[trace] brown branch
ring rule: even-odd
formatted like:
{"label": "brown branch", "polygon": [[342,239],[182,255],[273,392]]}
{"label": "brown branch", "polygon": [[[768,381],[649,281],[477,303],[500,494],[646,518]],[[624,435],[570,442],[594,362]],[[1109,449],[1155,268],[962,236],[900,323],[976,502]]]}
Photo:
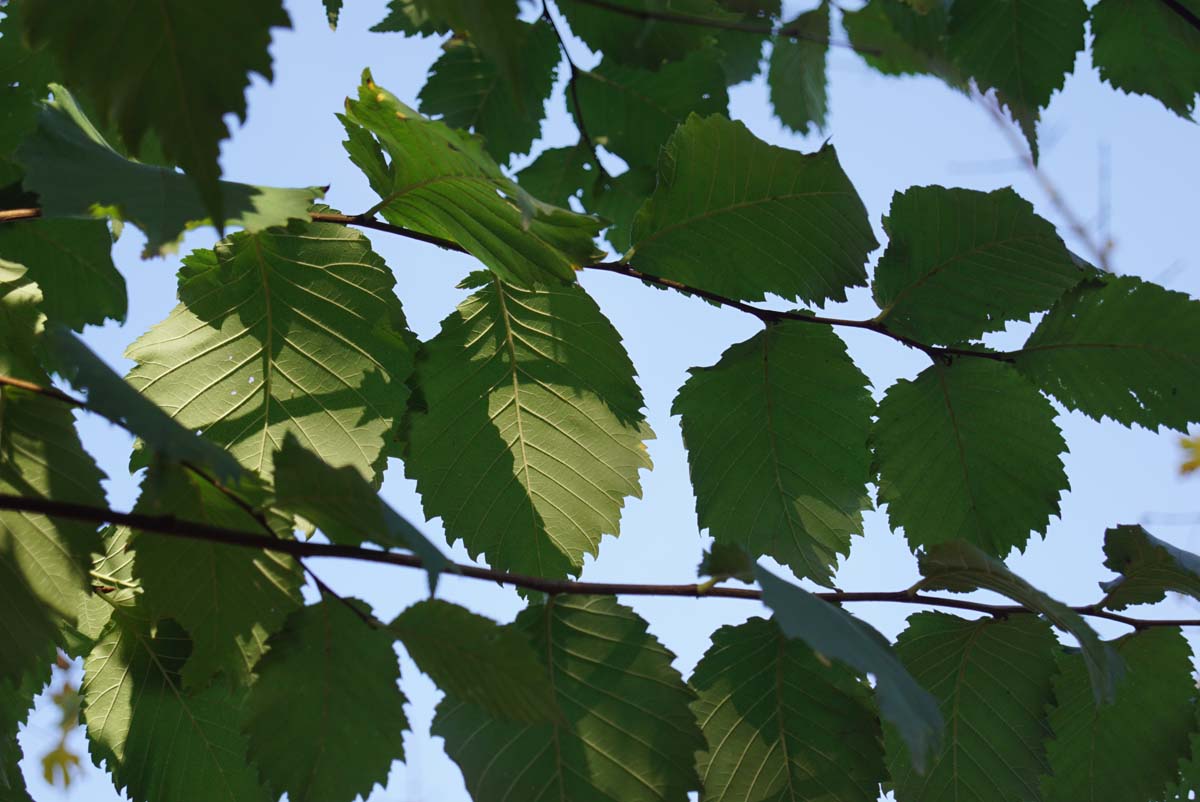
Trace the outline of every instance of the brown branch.
{"label": "brown branch", "polygon": [[[413,568],[424,567],[417,556],[352,546],[281,539],[179,519],[173,516],[124,513],[104,508],[59,501],[0,494],[0,510],[27,512],[97,524],[122,525],[160,536],[203,541],[288,554],[298,558],[325,557],[349,559]],[[557,595],[688,597],[712,597],[762,601],[760,590],[728,587],[709,587],[697,584],[646,584],[589,582],[552,579],[506,572],[465,564],[452,563],[445,573]],[[996,616],[1035,613],[1021,605],[997,605],[899,590],[895,591],[821,592],[813,594],[830,603],[895,603],[966,610]],[[1200,619],[1138,619],[1099,609],[1095,604],[1071,608],[1079,614],[1118,622],[1140,629],[1165,626],[1200,627]]]}
{"label": "brown branch", "polygon": [[570,75],[567,86],[573,105],[573,114],[580,137],[580,141],[586,146],[598,171],[599,176],[603,177],[607,176],[607,172],[601,162],[595,144],[588,131],[578,93],[578,79],[581,72],[569,53],[564,36],[550,12],[545,0],[543,0],[541,18],[547,21],[557,39],[560,51],[567,62],[570,70]]}
{"label": "brown branch", "polygon": [[74,406],[86,407],[86,402],[53,387],[48,387],[13,377],[0,375],[0,386],[10,386],[31,392]]}
{"label": "brown branch", "polygon": [[37,208],[18,208],[20,209],[0,210],[0,222],[16,221],[20,220],[35,219],[41,217],[41,209]]}
{"label": "brown branch", "polygon": [[883,54],[879,49],[858,47],[852,43],[833,40],[827,37],[815,36],[793,26],[784,26],[776,30],[773,25],[741,20],[731,20],[698,16],[666,10],[630,7],[610,0],[576,0],[579,2],[603,10],[648,21],[658,21],[716,29],[768,35],[784,36],[825,45],[843,47],[858,53],[877,56]]}

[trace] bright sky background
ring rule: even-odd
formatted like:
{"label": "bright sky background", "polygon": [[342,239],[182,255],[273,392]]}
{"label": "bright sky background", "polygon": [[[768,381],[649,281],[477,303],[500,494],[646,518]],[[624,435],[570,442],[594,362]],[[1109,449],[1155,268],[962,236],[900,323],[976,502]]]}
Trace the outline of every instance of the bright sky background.
{"label": "bright sky background", "polygon": [[[1109,199],[1114,268],[1200,297],[1200,275],[1194,255],[1200,180],[1200,163],[1194,158],[1197,129],[1148,98],[1122,95],[1101,82],[1084,54],[1062,92],[1055,96],[1041,126],[1042,168],[1075,216],[1095,232]],[[275,82],[255,79],[249,93],[249,117],[223,149],[224,174],[232,180],[279,186],[331,185],[327,202],[346,213],[364,211],[377,200],[341,148],[342,128],[334,116],[369,66],[376,80],[412,106],[440,43],[367,31],[385,15],[385,0],[347,2],[337,33],[329,31],[319,0],[288,1],[294,28],[274,36]],[[712,365],[727,346],[753,335],[760,325],[752,318],[606,273],[584,273],[580,280],[620,330],[638,372],[657,439],[648,444],[656,469],[643,475],[644,500],[629,500],[618,539],[604,538],[598,560],[587,562],[583,579],[658,582],[693,582],[702,547],[677,419],[668,410],[689,366]],[[883,242],[880,222],[893,193],[914,185],[937,184],[989,190],[1010,185],[1059,227],[1071,248],[1088,255],[1014,151],[1009,136],[983,107],[932,78],[891,79],[873,72],[847,49],[834,47],[829,60],[831,118],[828,133]],[[1071,451],[1065,458],[1072,487],[1044,542],[1037,539],[1009,565],[1058,599],[1079,605],[1097,600],[1105,527],[1145,521],[1156,535],[1184,548],[1200,550],[1198,481],[1179,478],[1180,438],[1064,414],[1058,418]],[[404,764],[395,764],[386,790],[376,789],[369,802],[465,802],[468,798],[458,770],[427,731],[440,694],[399,648],[410,723]],[[386,234],[365,232],[394,271],[410,324],[424,340],[466,295],[454,285],[478,264],[468,257]],[[124,346],[171,311],[178,258],[142,262],[140,233],[128,226],[113,255],[130,284],[130,320],[87,331],[86,341],[122,373],[132,365],[121,356]],[[764,611],[745,600],[623,599],[650,621],[651,632],[679,656],[675,665],[687,677],[718,627]],[[847,590],[900,589],[917,580],[915,561],[882,513],[874,512],[837,580]],[[419,571],[313,560],[316,571],[339,592],[366,598],[386,620],[425,594],[425,578]],[[104,802],[121,799],[105,774],[88,765],[67,793],[42,781],[40,758],[55,738],[57,711],[42,697],[24,733],[25,772],[34,800]],[[922,355],[870,332],[840,331],[879,396],[898,377],[914,377],[929,362]],[[111,478],[106,485],[113,507],[128,510],[136,498],[137,482],[128,475],[129,437],[96,417],[80,421],[85,443]],[[732,90],[730,113],[766,141],[807,152],[816,149],[827,136],[795,137],[772,118],[762,78]],[[446,576],[438,594],[502,621],[510,621],[522,605],[511,589]],[[414,487],[394,460],[387,473],[383,495],[414,522],[425,521]],[[552,100],[538,148],[574,143],[575,134],[560,93]],[[852,609],[891,637],[898,635],[913,607],[859,604]],[[856,290],[837,315],[872,316],[868,290]],[[216,233],[208,229],[189,234],[184,251],[213,245]],[[1163,617],[1199,613],[1195,606],[1175,601],[1161,607]],[[596,61],[577,40],[571,50],[584,67]],[[1104,637],[1122,635],[1126,627],[1095,622]],[[1112,183],[1104,190],[1101,165],[1107,152]],[[422,526],[436,541],[442,533],[437,520]],[[808,1],[784,3],[790,13],[814,6]],[[1022,325],[1008,334],[1015,344],[1029,328]],[[86,751],[79,734],[71,739],[76,752]],[[467,560],[461,545],[449,551],[459,560]]]}

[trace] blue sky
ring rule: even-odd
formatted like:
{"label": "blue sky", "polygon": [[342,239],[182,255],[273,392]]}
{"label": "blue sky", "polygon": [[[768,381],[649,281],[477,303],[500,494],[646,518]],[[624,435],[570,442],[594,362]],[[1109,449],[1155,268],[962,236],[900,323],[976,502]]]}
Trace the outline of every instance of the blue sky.
{"label": "blue sky", "polygon": [[[1197,128],[1148,98],[1124,95],[1101,83],[1084,54],[1062,92],[1056,95],[1041,124],[1042,169],[1071,211],[1094,235],[1108,205],[1114,270],[1158,281],[1170,288],[1200,297],[1200,276],[1192,250],[1200,195],[1200,163],[1194,157]],[[1069,245],[1085,255],[1088,248],[1066,229],[1063,216],[1015,154],[1010,136],[980,104],[930,78],[886,78],[869,69],[849,49],[833,48],[829,63],[831,114],[828,132],[803,138],[786,132],[771,115],[762,79],[732,90],[731,114],[768,142],[808,152],[830,138],[879,231],[893,193],[914,185],[938,184],[988,190],[1011,185],[1059,228]],[[331,185],[327,202],[345,212],[363,211],[377,200],[341,148],[342,130],[334,116],[369,66],[376,80],[412,106],[440,43],[367,32],[384,15],[384,0],[348,2],[338,32],[330,32],[319,0],[288,2],[294,27],[274,38],[275,82],[256,79],[248,94],[249,117],[222,150],[225,175],[237,181],[284,186]],[[656,468],[643,476],[644,498],[627,503],[620,538],[605,538],[598,558],[585,566],[585,580],[693,582],[702,546],[678,423],[668,410],[689,366],[713,364],[724,349],[758,331],[754,319],[605,273],[585,273],[580,279],[622,333],[645,392],[648,418],[658,437],[648,445]],[[1097,599],[1096,582],[1109,576],[1101,566],[1103,531],[1113,524],[1147,522],[1155,534],[1184,548],[1200,550],[1200,524],[1154,524],[1200,515],[1196,482],[1179,478],[1179,436],[1095,422],[1065,411],[1058,419],[1071,451],[1064,457],[1072,488],[1047,533],[1009,563],[1029,580],[1064,601],[1083,604]],[[463,802],[467,797],[459,772],[427,729],[440,694],[400,651],[411,731],[406,737],[407,762],[395,765],[386,790],[377,789],[370,802]],[[388,235],[366,232],[396,275],[411,327],[425,339],[466,295],[454,285],[478,265],[468,257]],[[178,259],[140,260],[141,234],[128,227],[113,255],[129,282],[131,314],[125,325],[88,330],[87,342],[124,373],[123,347],[173,308]],[[679,656],[676,665],[686,677],[706,648],[712,630],[763,612],[755,603],[728,600],[623,599],[651,622],[651,631]],[[880,512],[873,512],[837,578],[844,590],[899,589],[916,580],[915,560]],[[326,561],[312,565],[337,590],[367,599],[385,620],[425,594],[424,575],[401,569]],[[35,800],[120,800],[105,774],[88,766],[68,793],[43,783],[38,759],[54,736],[55,712],[42,700],[23,735],[26,775]],[[897,378],[915,376],[927,359],[875,334],[840,330],[879,395]],[[127,509],[136,498],[136,482],[128,476],[129,438],[103,421],[85,416],[80,425],[87,445],[111,478],[106,485],[114,508]],[[514,591],[448,576],[439,587],[439,595],[506,622],[521,608]],[[393,460],[383,488],[386,498],[416,523],[425,520],[413,485]],[[555,94],[538,148],[574,143],[575,137],[561,94]],[[852,609],[893,638],[916,607],[859,604]],[[831,306],[841,316],[871,316],[869,293],[859,289],[847,304]],[[214,244],[215,231],[190,233],[182,251]],[[1193,605],[1171,601],[1160,615],[1198,614]],[[996,342],[1019,341],[1029,327],[1015,325]],[[577,41],[572,50],[584,67],[595,60]],[[1105,637],[1124,633],[1124,626],[1098,627]],[[442,533],[436,520],[422,526],[435,539]],[[1100,176],[1103,159],[1110,165],[1107,193]],[[814,3],[786,2],[788,11],[802,11]]]}

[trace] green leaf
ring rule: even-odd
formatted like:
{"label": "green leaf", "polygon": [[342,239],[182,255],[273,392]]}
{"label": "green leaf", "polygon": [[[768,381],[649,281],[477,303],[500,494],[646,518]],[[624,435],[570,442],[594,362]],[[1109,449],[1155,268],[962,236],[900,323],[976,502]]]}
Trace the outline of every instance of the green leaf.
{"label": "green leaf", "polygon": [[544,149],[532,163],[517,173],[517,179],[523,189],[535,196],[560,207],[568,208],[570,198],[575,197],[593,181],[594,163],[586,146],[581,143],[574,146]]}
{"label": "green leaf", "polygon": [[784,636],[774,622],[755,617],[740,625],[723,627],[714,632],[712,645],[697,666],[690,683],[700,697],[692,706],[707,740],[707,750],[697,757],[705,802],[840,800],[844,802],[876,802],[884,775],[880,729],[869,686],[853,674],[821,660],[808,646]]}
{"label": "green leaf", "polygon": [[[299,591],[305,580],[300,566],[291,556],[199,540],[177,539],[135,531],[131,543],[137,554],[133,571],[143,590],[142,605],[156,618],[172,618],[186,629],[194,647],[180,674],[185,688],[201,687],[215,674],[223,671],[230,682],[249,685],[255,667],[264,653],[267,637],[280,629],[289,614],[304,603]],[[270,537],[254,517],[219,488],[181,467],[155,464],[146,475],[135,512],[154,515],[172,515],[182,520]]]}
{"label": "green leaf", "polygon": [[381,201],[375,208],[391,223],[454,241],[507,280],[525,284],[550,279],[573,281],[576,268],[601,258],[592,241],[602,226],[598,220],[539,202],[501,173],[494,161],[484,153],[480,140],[450,129],[445,124],[425,119],[377,85],[364,73],[358,100],[347,100],[347,114],[342,118],[350,138],[345,145],[353,161],[363,170]]}
{"label": "green leaf", "polygon": [[620,252],[625,253],[632,247],[632,233],[635,216],[654,191],[656,184],[655,170],[647,167],[634,167],[615,177],[601,177],[584,196],[583,201],[586,208],[610,221],[611,225],[605,231],[605,238]]}
{"label": "green leaf", "polygon": [[1098,420],[1106,416],[1127,426],[1137,423],[1154,431],[1160,424],[1181,431],[1200,420],[1200,351],[1195,334],[1200,328],[1200,304],[1185,295],[1133,277],[1109,277],[1102,281],[1088,282],[1068,293],[1051,310],[1015,357],[1017,368],[1066,407]]}
{"label": "green leaf", "polygon": [[[1190,738],[1190,751],[1183,760],[1180,767],[1178,781],[1166,796],[1166,802],[1193,802],[1200,788],[1200,720]],[[1200,715],[1200,709],[1193,701],[1193,710]]]}
{"label": "green leaf", "polygon": [[715,41],[713,28],[702,24],[683,23],[654,18],[655,14],[665,14],[719,21],[737,21],[740,15],[725,10],[714,0],[608,0],[601,6],[582,0],[562,0],[557,4],[575,34],[591,49],[623,63],[652,70],[660,68],[663,64],[680,60],[693,51]]}
{"label": "green leaf", "polygon": [[1100,583],[1106,594],[1101,604],[1108,609],[1121,610],[1135,604],[1152,604],[1164,600],[1168,591],[1200,598],[1200,556],[1177,548],[1152,536],[1141,526],[1127,525],[1110,528],[1106,531],[1104,547],[1106,567],[1121,575],[1115,579]]}
{"label": "green leaf", "polygon": [[179,304],[168,317],[129,346],[125,355],[137,363],[127,378],[130,384],[188,430],[198,430],[249,468],[269,477],[272,453],[289,433],[331,465],[350,465],[369,481],[376,481],[386,458],[385,447],[405,409],[413,355],[403,336],[406,326],[400,304],[393,292],[395,278],[363,234],[341,225],[294,221],[288,228],[232,235],[211,250],[198,250],[185,258],[179,274]]}
{"label": "green leaf", "polygon": [[874,409],[866,376],[852,363],[845,346],[830,327],[783,320],[727,350],[715,366],[692,369],[671,410],[680,415],[700,523],[719,542],[739,545],[755,556],[768,555],[817,583],[831,586],[838,555],[849,555],[852,535],[862,533],[862,510],[870,506],[866,485],[871,477],[868,440]]}
{"label": "green leaf", "polygon": [[769,37],[765,31],[774,25],[782,12],[782,0],[717,0],[719,6],[728,11],[740,14],[740,23],[762,27],[763,33],[734,30],[714,30],[717,46],[724,54],[722,61],[727,85],[731,86],[751,80],[758,74],[761,66],[763,46]]}
{"label": "green leaf", "polygon": [[46,106],[38,117],[36,133],[25,140],[15,155],[26,171],[24,187],[39,194],[43,217],[89,217],[109,215],[139,227],[148,239],[142,256],[162,255],[174,249],[185,230],[214,221],[221,226],[232,225],[255,230],[286,223],[289,218],[307,219],[310,202],[324,194],[320,189],[278,189],[219,181],[221,217],[213,217],[208,201],[202,202],[194,184],[185,176],[169,168],[144,164],[124,158],[91,127],[68,94],[59,87],[53,87],[57,101]]}
{"label": "green leaf", "polygon": [[19,727],[27,720],[35,697],[50,678],[52,660],[47,660],[16,683],[0,681],[0,792],[6,802],[33,802],[27,791],[20,765],[23,755],[17,736]]}
{"label": "green leaf", "polygon": [[924,578],[919,584],[919,588],[964,593],[982,589],[998,593],[1043,616],[1057,627],[1069,633],[1079,641],[1092,684],[1095,699],[1098,704],[1111,699],[1123,670],[1120,660],[1106,643],[1102,642],[1083,617],[1070,608],[1037,589],[1010,571],[1003,563],[967,542],[958,541],[932,546],[919,556],[919,567]]}
{"label": "green leaf", "polygon": [[211,470],[217,479],[226,480],[240,476],[243,470],[232,456],[186,429],[120,377],[79,339],[64,327],[48,327],[41,341],[43,349],[54,364],[54,370],[77,389],[87,393],[87,408],[118,424],[140,438],[160,456]]}
{"label": "green leaf", "polygon": [[535,724],[561,721],[549,674],[525,634],[445,601],[430,599],[409,607],[391,623],[390,628],[400,639],[412,660],[451,698],[471,704],[491,716]]}
{"label": "green leaf", "polygon": [[572,284],[524,291],[484,274],[475,274],[467,283],[480,289],[443,322],[441,332],[424,345],[416,376],[424,407],[413,411],[405,460],[406,475],[416,480],[427,517],[442,517],[449,542],[461,538],[473,558],[483,553],[494,568],[543,576],[578,574],[586,554],[596,555],[602,534],[618,534],[620,512],[626,496],[640,497],[639,470],[652,467],[642,440],[653,437],[640,411],[644,403],[620,337],[584,290]]}
{"label": "green leaf", "polygon": [[[15,685],[39,666],[48,666],[53,662],[58,641],[58,628],[51,612],[30,586],[26,578],[27,570],[16,558],[20,544],[12,542],[12,536],[6,529],[13,528],[11,518],[15,514],[5,512],[0,518],[5,543],[0,548],[0,635],[6,647],[0,651],[0,713],[3,713],[3,697],[10,684]],[[4,759],[0,757],[0,772],[3,772]],[[0,732],[0,744],[4,741],[5,733]],[[7,492],[8,488],[0,482],[0,488]],[[0,776],[0,788],[4,779]]]}
{"label": "green leaf", "polygon": [[85,656],[92,649],[116,610],[121,609],[128,612],[135,606],[141,594],[140,585],[135,579],[133,567],[135,556],[129,545],[131,533],[127,527],[107,526],[100,531],[101,548],[92,554],[92,591],[80,608],[76,629],[87,644],[87,648],[71,652],[73,656]]}
{"label": "green leaf", "polygon": [[751,585],[754,581],[754,563],[745,550],[738,546],[714,541],[711,548],[703,550],[701,560],[697,570],[699,575],[712,577],[713,583],[732,578]]}
{"label": "green leaf", "polygon": [[336,30],[340,14],[343,4],[343,0],[323,0],[323,4],[325,8],[328,22],[331,30]]}
{"label": "green leaf", "polygon": [[641,271],[742,300],[762,300],[768,293],[817,303],[846,299],[846,288],[865,284],[865,256],[877,246],[862,202],[845,174],[831,145],[808,155],[773,146],[756,138],[743,124],[717,116],[705,118],[693,116],[671,137],[660,159],[658,185],[634,221],[631,263]]}
{"label": "green leaf", "polygon": [[1066,76],[1073,68],[1076,55],[1084,47],[1084,27],[1089,14],[1083,0],[955,0],[950,10],[947,44],[948,54],[962,70],[973,78],[981,90],[996,89],[998,101],[1008,106],[1014,118],[1024,131],[1034,160],[1038,158],[1036,127],[1040,109],[1048,105],[1053,93],[1062,88]]}
{"label": "green leaf", "polygon": [[430,69],[429,76],[419,95],[420,109],[425,115],[437,115],[449,127],[472,131],[484,137],[486,150],[500,162],[507,162],[511,154],[528,153],[534,141],[540,137],[546,102],[551,93],[561,57],[558,42],[549,23],[539,22],[532,25],[522,23],[512,44],[523,56],[516,82],[510,81],[495,63],[472,41],[455,38],[443,45],[444,52]]}
{"label": "green leaf", "polygon": [[914,773],[904,744],[890,728],[884,732],[890,773],[897,802],[950,802],[963,799],[996,802],[1039,799],[1038,778],[1047,770],[1044,743],[1049,734],[1045,711],[1052,700],[1052,687],[1058,643],[1050,626],[1033,616],[968,620],[938,612],[922,612],[911,616],[896,645],[896,652],[917,681],[936,696],[948,730],[953,733],[924,776]]}
{"label": "green leaf", "polygon": [[1085,277],[1051,224],[1034,213],[1032,205],[1007,188],[989,192],[931,186],[911,188],[894,196],[886,224],[890,241],[876,268],[873,292],[882,311],[877,319],[892,331],[923,342],[949,344],[975,338],[986,332],[1002,330],[1008,320],[1027,320],[1031,313],[1045,310]]}
{"label": "green leaf", "polygon": [[840,607],[826,602],[797,586],[780,579],[760,566],[755,566],[756,577],[762,588],[763,602],[773,611],[780,630],[790,638],[801,640],[821,655],[839,660],[859,672],[872,674],[875,678],[875,692],[880,713],[884,720],[891,723],[903,738],[916,769],[922,772],[929,760],[940,748],[944,724],[935,699],[915,681],[896,656],[888,642],[876,629],[846,612]]}
{"label": "green leaf", "polygon": [[[103,120],[111,122],[135,153],[146,134],[153,132],[161,142],[164,153],[193,179],[207,214],[218,221],[228,214],[218,161],[220,141],[229,134],[223,117],[233,113],[243,122],[247,111],[244,96],[252,71],[271,81],[270,28],[291,26],[280,0],[246,3],[239,0],[217,0],[201,4],[180,0],[124,0],[111,7],[82,0],[26,0],[25,30],[30,43],[53,52],[67,82],[93,101]],[[222,57],[213,58],[213,43],[220,43]]]}
{"label": "green leaf", "polygon": [[1200,15],[1200,3],[1195,0],[1173,0],[1172,4],[1159,0],[1101,0],[1092,8],[1091,23],[1094,39],[1091,56],[1103,79],[1121,91],[1152,96],[1181,117],[1191,118],[1195,105],[1195,96],[1200,90],[1200,33],[1193,21],[1173,6],[1177,6],[1194,16]]}
{"label": "green leaf", "polygon": [[879,477],[879,502],[886,503],[892,528],[903,528],[911,548],[964,539],[992,555],[1004,557],[1015,547],[1023,551],[1032,530],[1043,534],[1052,515],[1058,514],[1061,494],[1070,487],[1059,455],[1067,449],[1050,403],[1008,364],[976,358],[961,358],[948,365],[938,360],[912,380],[900,380],[889,389],[879,406],[878,420],[873,438]]}
{"label": "green leaf", "polygon": [[808,134],[810,127],[815,131],[825,130],[828,111],[826,60],[830,23],[829,4],[823,1],[817,9],[801,14],[784,27],[799,36],[782,36],[776,39],[770,60],[767,80],[770,91],[770,99],[776,115],[785,126],[800,134]]}
{"label": "green leaf", "polygon": [[27,278],[37,282],[44,295],[42,309],[50,319],[81,332],[85,324],[101,325],[106,319],[124,321],[127,309],[126,284],[111,260],[112,239],[107,225],[100,221],[41,219],[0,225],[0,255],[28,268]]}
{"label": "green leaf", "polygon": [[1060,658],[1060,672],[1054,680],[1055,707],[1050,710],[1049,721],[1055,736],[1046,744],[1050,770],[1041,782],[1044,802],[1074,802],[1085,799],[1097,802],[1121,802],[1159,797],[1177,776],[1180,759],[1189,754],[1189,738],[1197,726],[1192,703],[1196,690],[1192,675],[1191,650],[1178,629],[1157,628],[1121,638],[1115,645],[1128,670],[1112,705],[1093,706],[1082,657],[1068,653]]}
{"label": "green leaf", "polygon": [[451,27],[437,12],[436,6],[426,0],[391,0],[388,4],[388,16],[370,29],[375,32],[398,32],[408,36],[427,36],[448,33]]}
{"label": "green leaf", "polygon": [[934,74],[946,77],[950,68],[945,55],[944,38],[948,15],[940,3],[922,16],[893,0],[870,0],[859,10],[842,12],[842,22],[851,44],[868,65],[884,75]]}
{"label": "green leaf", "polygon": [[610,597],[557,597],[523,610],[513,627],[526,633],[551,674],[551,688],[565,719],[562,723],[533,725],[494,718],[473,705],[448,696],[438,707],[431,732],[445,739],[447,754],[460,766],[473,800],[570,800],[574,802],[683,802],[697,784],[693,755],[704,743],[688,705],[695,697],[671,664],[675,657],[647,632],[646,621]]}
{"label": "green leaf", "polygon": [[528,54],[521,48],[523,23],[518,20],[518,0],[393,0],[389,17],[372,30],[398,29],[410,34],[442,33],[452,29],[459,38],[470,39],[490,61],[496,64],[501,74],[515,84],[528,64],[525,60]]}
{"label": "green leaf", "polygon": [[267,802],[268,798],[246,756],[246,739],[239,733],[237,711],[242,695],[220,682],[195,695],[184,694],[179,675],[192,647],[184,631],[169,620],[151,628],[149,622],[133,615],[115,614],[84,663],[82,718],[86,725],[93,762],[104,760],[117,788],[125,790],[134,802]]}
{"label": "green leaf", "polygon": [[[589,134],[593,140],[619,156],[630,166],[654,167],[658,161],[660,149],[690,113],[709,114],[725,114],[728,104],[725,75],[720,64],[720,52],[712,48],[704,48],[679,61],[667,63],[656,71],[627,66],[607,58],[591,71],[581,71],[576,78],[576,90],[579,106]],[[568,100],[575,106],[569,92]]]}
{"label": "green leaf", "polygon": [[431,594],[435,588],[438,574],[449,565],[441,551],[407,520],[383,500],[375,489],[351,466],[333,467],[302,446],[295,435],[290,432],[284,436],[282,447],[273,454],[275,485],[275,507],[299,515],[319,528],[331,542],[356,546],[368,541],[389,548],[408,549],[421,558],[428,574]]}
{"label": "green leaf", "polygon": [[367,796],[375,783],[385,783],[392,760],[404,759],[403,732],[409,726],[403,707],[407,700],[397,685],[400,674],[391,634],[383,626],[370,626],[361,616],[370,616],[370,608],[359,600],[324,597],[320,603],[293,612],[283,630],[269,640],[269,651],[258,667],[259,678],[247,696],[243,725],[250,740],[250,752],[274,798],[285,791],[293,802],[350,802],[358,795]]}

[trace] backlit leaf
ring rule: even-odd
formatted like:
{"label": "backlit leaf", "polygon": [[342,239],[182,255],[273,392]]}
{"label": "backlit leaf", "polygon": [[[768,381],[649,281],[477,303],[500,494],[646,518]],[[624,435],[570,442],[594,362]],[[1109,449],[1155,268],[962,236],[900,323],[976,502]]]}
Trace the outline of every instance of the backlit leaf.
{"label": "backlit leaf", "polygon": [[1127,525],[1109,528],[1104,536],[1105,566],[1121,576],[1100,584],[1106,594],[1102,606],[1118,611],[1134,604],[1152,604],[1163,600],[1168,592],[1180,593],[1200,600],[1200,556],[1177,548],[1150,535],[1143,527]]}

